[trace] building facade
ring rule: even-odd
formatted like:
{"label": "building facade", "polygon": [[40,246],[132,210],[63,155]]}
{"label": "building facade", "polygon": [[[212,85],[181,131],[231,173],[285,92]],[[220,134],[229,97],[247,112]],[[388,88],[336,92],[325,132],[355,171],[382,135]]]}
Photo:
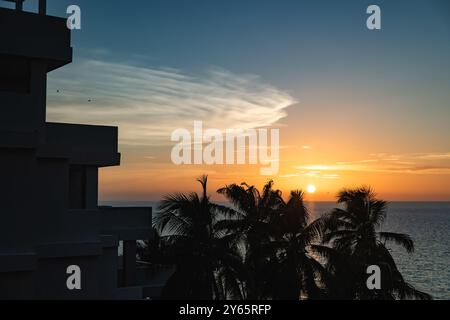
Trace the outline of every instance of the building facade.
{"label": "building facade", "polygon": [[[0,299],[139,299],[157,295],[159,286],[152,285],[151,280],[140,277],[136,265],[136,240],[146,240],[152,237],[151,221],[152,217],[151,208],[99,208],[98,203],[98,168],[120,165],[120,156],[118,149],[118,128],[114,127],[55,123],[46,123],[46,94],[47,74],[72,62],[71,36],[64,19],[46,15],[45,1],[39,0],[39,11],[35,13],[22,12],[22,0],[15,1],[16,9],[0,8],[0,229]],[[80,277],[80,287],[74,289],[67,283],[73,280],[72,276]],[[123,256],[118,254],[119,241],[123,241]],[[73,265],[80,269],[79,273],[71,273]]]}

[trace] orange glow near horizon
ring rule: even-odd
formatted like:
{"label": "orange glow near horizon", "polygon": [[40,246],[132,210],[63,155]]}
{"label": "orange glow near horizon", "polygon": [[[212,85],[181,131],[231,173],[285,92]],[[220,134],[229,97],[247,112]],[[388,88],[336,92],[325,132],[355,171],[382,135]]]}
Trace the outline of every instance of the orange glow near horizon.
{"label": "orange glow near horizon", "polygon": [[[276,176],[260,176],[260,165],[187,165],[177,166],[171,163],[170,158],[171,146],[152,148],[136,148],[121,146],[122,166],[100,170],[100,200],[105,201],[152,201],[161,199],[164,195],[177,192],[192,192],[201,190],[195,179],[203,174],[209,175],[209,193],[213,199],[222,199],[215,191],[228,184],[245,182],[260,188],[269,180],[273,179],[275,183],[274,187],[281,190],[286,197],[291,190],[305,190],[305,199],[311,201],[334,201],[338,192],[343,188],[352,188],[362,186],[371,186],[380,198],[390,201],[450,201],[450,147],[447,140],[440,140],[440,144],[430,145],[422,135],[416,139],[416,135],[406,135],[396,127],[384,123],[382,127],[375,127],[370,123],[356,123],[349,126],[344,118],[334,115],[323,114],[318,118],[298,108],[288,111],[288,116],[273,126],[280,128],[280,170]],[[308,185],[316,186],[315,192],[308,192]],[[318,124],[324,128],[318,131]]]}
{"label": "orange glow near horizon", "polygon": [[[355,164],[303,165],[299,162],[282,161],[279,174],[273,177],[261,176],[259,172],[259,166],[176,166],[170,163],[154,163],[144,161],[136,163],[126,161],[119,167],[100,169],[100,198],[104,201],[151,201],[161,199],[164,195],[177,192],[199,192],[200,187],[195,179],[203,174],[209,175],[209,193],[213,199],[218,200],[222,199],[215,191],[223,186],[233,183],[239,184],[245,182],[260,188],[269,180],[273,179],[275,183],[274,187],[281,190],[285,196],[292,190],[304,190],[306,201],[334,201],[339,190],[343,188],[350,188],[362,186],[369,186],[373,188],[380,198],[392,201],[450,201],[450,180],[447,174],[440,174],[430,167],[420,166],[414,170],[408,167],[396,167],[389,163],[385,164],[380,160],[373,161],[355,160]],[[313,163],[312,157],[308,156],[308,163]]]}

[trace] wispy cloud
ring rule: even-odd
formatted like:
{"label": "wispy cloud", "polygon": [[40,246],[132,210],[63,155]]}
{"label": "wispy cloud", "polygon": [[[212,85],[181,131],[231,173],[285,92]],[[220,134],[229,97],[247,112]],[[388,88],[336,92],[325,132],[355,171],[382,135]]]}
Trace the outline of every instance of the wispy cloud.
{"label": "wispy cloud", "polygon": [[450,160],[450,152],[446,152],[448,153],[442,153],[424,154],[420,154],[417,156],[421,159],[430,160]]}
{"label": "wispy cloud", "polygon": [[450,153],[413,153],[409,154],[398,154],[394,155],[384,154],[372,154],[370,159],[366,159],[354,161],[336,162],[328,164],[314,165],[303,165],[295,166],[295,169],[299,170],[298,173],[292,173],[299,175],[307,175],[330,179],[337,179],[341,176],[337,173],[350,172],[399,173],[406,174],[438,174],[436,175],[450,174]]}
{"label": "wispy cloud", "polygon": [[177,128],[192,129],[193,120],[203,120],[206,126],[219,129],[232,128],[253,128],[270,126],[280,119],[286,116],[285,109],[296,102],[292,96],[261,80],[258,76],[237,74],[221,69],[211,69],[200,75],[188,74],[179,70],[166,68],[158,69],[137,67],[125,64],[105,62],[93,60],[87,60],[57,72],[49,78],[48,119],[52,121],[115,125],[119,126],[121,143],[128,145],[161,145],[170,144],[170,133]]}
{"label": "wispy cloud", "polygon": [[333,180],[341,179],[341,175],[340,174],[330,173],[323,173],[319,171],[300,171],[296,173],[291,173],[280,175],[280,178],[285,178],[300,177],[304,176],[324,179]]}

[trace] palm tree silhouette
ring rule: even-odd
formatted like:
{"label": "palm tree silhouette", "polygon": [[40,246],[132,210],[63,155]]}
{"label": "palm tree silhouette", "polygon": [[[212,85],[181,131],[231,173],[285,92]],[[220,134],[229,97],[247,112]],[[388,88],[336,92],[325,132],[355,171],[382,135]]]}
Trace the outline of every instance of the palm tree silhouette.
{"label": "palm tree silhouette", "polygon": [[253,186],[250,186],[244,183],[240,185],[233,184],[220,189],[216,192],[223,195],[230,201],[233,207],[229,216],[233,219],[224,220],[217,224],[217,229],[226,232],[230,237],[234,237],[234,242],[243,244],[242,250],[244,263],[247,271],[247,275],[245,285],[246,298],[251,299],[266,299],[272,297],[272,286],[268,276],[273,270],[273,264],[277,262],[277,251],[271,238],[274,234],[274,224],[270,221],[277,216],[282,204],[281,194],[279,190],[273,190],[273,181],[269,181],[263,188],[261,192]]}
{"label": "palm tree silhouette", "polygon": [[[322,242],[331,246],[316,245],[312,248],[327,258],[327,267],[328,273],[326,283],[329,297],[335,299],[432,299],[428,294],[418,291],[406,282],[398,269],[390,251],[386,246],[388,242],[393,242],[401,246],[409,253],[413,252],[414,246],[412,239],[406,234],[379,231],[387,213],[387,202],[377,199],[373,191],[368,186],[355,189],[344,189],[338,195],[338,203],[343,205],[345,209],[337,208],[317,221],[322,230]],[[380,267],[382,284],[380,290],[368,290],[366,283],[367,275],[366,270],[369,265],[376,265]]]}
{"label": "palm tree silhouette", "polygon": [[[301,297],[311,299],[322,299],[324,292],[321,284],[326,277],[327,270],[324,267],[317,259],[319,256],[315,250],[315,247],[320,240],[322,226],[320,221],[314,221],[310,224],[310,216],[304,202],[304,194],[302,190],[291,191],[289,199],[285,202],[281,211],[280,220],[281,232],[280,245],[281,253],[279,257],[281,268],[281,277],[278,281],[282,285],[280,298],[285,299],[293,299],[297,300]],[[290,291],[285,289],[290,287]]]}
{"label": "palm tree silhouette", "polygon": [[198,179],[202,187],[202,195],[196,193],[168,195],[160,204],[159,211],[154,220],[154,226],[158,231],[167,251],[165,261],[175,264],[175,271],[168,281],[162,293],[162,298],[195,300],[202,299],[217,299],[238,298],[242,297],[240,277],[244,274],[240,257],[234,244],[228,237],[221,237],[215,230],[214,225],[227,215],[227,208],[210,202],[207,192],[207,176]]}
{"label": "palm tree silhouette", "polygon": [[[371,188],[343,189],[338,196],[338,203],[342,206],[312,222],[304,202],[304,192],[292,191],[287,201],[283,200],[281,191],[273,189],[273,181],[268,181],[261,191],[253,186],[232,184],[218,190],[233,206],[228,207],[212,203],[207,194],[207,176],[198,179],[202,187],[202,193],[176,194],[167,196],[160,204],[159,211],[154,220],[154,225],[159,235],[157,244],[148,246],[147,258],[163,265],[175,265],[175,271],[164,288],[162,298],[179,299],[320,299],[431,299],[430,295],[417,290],[406,282],[398,269],[386,244],[393,242],[411,252],[415,249],[412,239],[405,234],[380,231],[387,212],[387,202],[377,199]],[[376,265],[381,269],[381,289],[371,291],[367,286],[367,266]]]}
{"label": "palm tree silhouette", "polygon": [[279,251],[276,275],[274,299],[282,299],[297,300],[301,297],[312,299],[317,299],[321,298],[323,293],[318,283],[324,276],[326,270],[316,259],[311,245],[315,244],[320,238],[320,225],[314,222],[309,224],[310,217],[307,209],[304,203],[304,194],[301,190],[292,191],[287,202],[283,202],[278,219],[274,220],[273,223],[278,226],[277,245]]}
{"label": "palm tree silhouette", "polygon": [[216,226],[236,236],[245,245],[245,251],[244,262],[250,276],[247,280],[246,291],[250,299],[289,299],[298,300],[302,295],[312,298],[320,298],[321,292],[316,281],[325,270],[317,260],[309,253],[310,245],[317,240],[320,235],[319,225],[315,223],[308,225],[309,215],[303,201],[303,191],[292,191],[287,203],[283,200],[281,192],[273,189],[273,181],[269,181],[260,192],[256,187],[245,184],[238,185],[234,184],[218,190],[223,195],[234,205],[236,211],[232,215],[235,219],[222,221]]}

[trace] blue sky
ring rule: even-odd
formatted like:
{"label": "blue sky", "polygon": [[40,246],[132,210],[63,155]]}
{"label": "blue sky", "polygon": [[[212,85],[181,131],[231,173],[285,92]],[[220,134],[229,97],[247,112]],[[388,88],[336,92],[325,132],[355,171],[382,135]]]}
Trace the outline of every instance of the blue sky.
{"label": "blue sky", "polygon": [[[352,0],[341,1],[239,0],[218,1],[198,0],[151,0],[131,1],[82,0],[78,1],[48,0],[49,14],[64,16],[66,7],[74,2],[82,8],[82,30],[73,32],[74,64],[62,72],[66,74],[80,69],[79,65],[87,60],[96,60],[136,67],[174,69],[190,77],[205,78],[205,73],[218,67],[237,76],[256,75],[262,82],[290,95],[295,102],[313,103],[320,99],[339,99],[350,94],[358,99],[377,100],[381,110],[399,117],[407,111],[411,117],[419,119],[432,114],[439,125],[443,125],[442,120],[450,117],[449,107],[450,59],[450,2],[443,0],[374,1]],[[382,31],[370,31],[365,27],[366,9],[369,4],[378,4],[382,11]],[[399,109],[392,109],[385,101],[396,101]],[[60,71],[56,71],[49,79],[59,79]]]}
{"label": "blue sky", "polygon": [[[193,72],[199,72],[211,66],[218,66],[233,72],[257,74],[286,90],[298,91],[309,86],[319,77],[335,80],[350,75],[357,79],[372,71],[375,75],[382,69],[389,70],[382,75],[397,82],[408,82],[413,76],[433,74],[438,84],[448,74],[450,47],[450,3],[445,0],[407,0],[385,1],[348,0],[344,1],[326,0],[281,0],[223,0],[149,0],[127,1],[87,0],[48,0],[48,10],[51,15],[64,16],[68,5],[77,4],[82,8],[83,30],[73,32],[73,45],[75,49],[75,63],[81,57],[108,51],[109,55],[100,58],[116,61],[131,61],[136,64],[171,67]],[[370,32],[365,27],[366,9],[369,4],[381,5],[383,28],[382,32]],[[26,7],[34,7],[36,0],[27,0]]]}
{"label": "blue sky", "polygon": [[[146,57],[141,62],[153,66],[169,66],[196,72],[210,66],[219,66],[235,72],[258,74],[288,89],[297,89],[300,84],[320,74],[336,74],[356,65],[363,72],[383,68],[392,70],[393,75],[414,65],[426,64],[439,71],[444,58],[450,55],[450,3],[444,0],[372,1],[350,0],[343,1],[237,0],[220,1],[196,0],[155,0],[125,1],[87,0],[83,1],[49,0],[49,13],[64,16],[67,5],[76,3],[81,7],[83,15],[83,30],[73,33],[75,53],[81,55],[89,49],[105,49],[111,52],[110,60],[137,60],[132,57]],[[382,32],[370,32],[365,27],[366,7],[374,2],[382,7],[383,28]]]}
{"label": "blue sky", "polygon": [[[158,1],[77,1],[83,11],[83,30],[73,33],[76,58],[90,54],[89,50],[108,51],[110,55],[101,58],[153,66],[167,66],[193,72],[199,72],[211,66],[218,66],[233,72],[257,74],[278,86],[302,96],[319,81],[341,81],[344,77],[357,83],[363,78],[367,79],[361,85],[370,85],[382,69],[384,80],[401,84],[419,76],[431,76],[436,80],[426,83],[430,85],[441,83],[448,76],[450,48],[450,3],[444,0],[382,1],[297,1],[253,0],[209,1],[205,0],[181,1],[168,0]],[[383,31],[370,33],[365,27],[365,7],[375,2],[382,7]],[[51,14],[64,16],[64,9],[74,1],[49,1],[49,10]],[[375,74],[371,80],[367,75],[371,73]]]}

